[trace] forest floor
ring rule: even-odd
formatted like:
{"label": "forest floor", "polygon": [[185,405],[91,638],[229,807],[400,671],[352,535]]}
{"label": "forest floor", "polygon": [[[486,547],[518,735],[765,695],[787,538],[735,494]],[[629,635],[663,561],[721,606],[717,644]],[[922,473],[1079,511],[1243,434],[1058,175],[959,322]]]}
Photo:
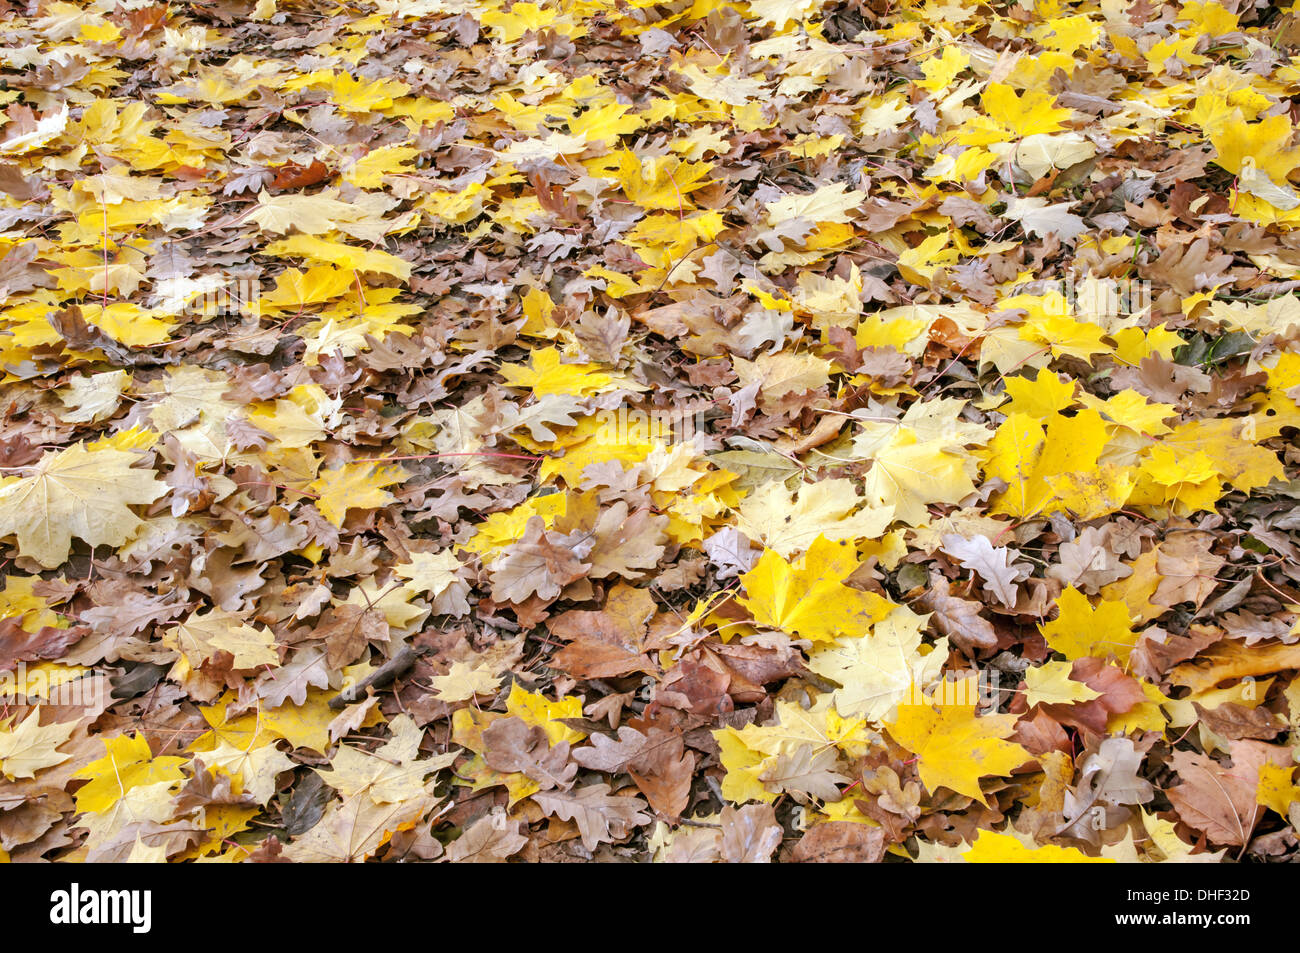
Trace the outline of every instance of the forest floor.
{"label": "forest floor", "polygon": [[1296,192],[1300,27],[1278,4],[1105,0],[974,3],[812,0],[277,0],[196,2],[0,0],[0,560],[0,859],[19,861],[1291,861],[1297,851],[1293,754],[1300,729],[1300,447],[1300,193]]}

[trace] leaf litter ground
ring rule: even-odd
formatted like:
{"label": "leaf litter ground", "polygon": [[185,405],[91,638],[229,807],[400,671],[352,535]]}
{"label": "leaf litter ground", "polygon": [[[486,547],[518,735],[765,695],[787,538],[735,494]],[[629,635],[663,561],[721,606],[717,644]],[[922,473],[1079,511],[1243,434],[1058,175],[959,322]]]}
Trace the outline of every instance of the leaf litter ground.
{"label": "leaf litter ground", "polygon": [[1294,514],[1300,386],[1300,155],[1293,98],[1300,89],[1300,26],[1285,6],[1206,2],[895,3],[889,0],[201,2],[5,2],[0,132],[0,341],[5,413],[1,426],[0,857],[18,861],[1287,861],[1296,854],[1295,733],[1300,727],[1300,562]]}

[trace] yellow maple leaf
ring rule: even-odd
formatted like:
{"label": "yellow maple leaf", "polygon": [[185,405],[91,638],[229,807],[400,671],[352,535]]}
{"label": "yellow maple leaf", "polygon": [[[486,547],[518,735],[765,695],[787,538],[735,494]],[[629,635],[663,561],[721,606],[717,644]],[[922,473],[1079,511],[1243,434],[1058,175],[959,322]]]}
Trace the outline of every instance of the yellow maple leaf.
{"label": "yellow maple leaf", "polygon": [[1268,762],[1260,766],[1257,785],[1257,803],[1274,811],[1284,818],[1289,818],[1292,806],[1300,802],[1300,790],[1293,782],[1294,767],[1282,766]]}
{"label": "yellow maple leaf", "polygon": [[377,189],[383,186],[386,175],[410,173],[413,160],[419,155],[419,150],[412,146],[390,145],[374,149],[358,160],[345,172],[344,179],[359,188],[366,189]]}
{"label": "yellow maple leaf", "polygon": [[511,510],[490,514],[488,518],[478,525],[476,534],[463,548],[468,551],[486,556],[522,538],[528,523],[535,516],[540,516],[548,529],[555,521],[567,512],[568,495],[561,493],[550,493],[525,500]]}
{"label": "yellow maple leaf", "polygon": [[750,724],[740,729],[730,727],[712,732],[720,750],[719,758],[726,772],[721,785],[722,796],[735,804],[748,801],[771,802],[782,792],[781,777],[774,778],[768,769],[776,768],[783,759],[802,754],[817,759],[820,768],[824,769],[837,757],[833,748],[852,758],[864,753],[870,737],[863,719],[842,717],[833,709],[821,703],[809,711],[791,702],[777,701],[775,708],[775,721],[767,725]]}
{"label": "yellow maple leaf", "polygon": [[989,83],[981,97],[987,115],[964,130],[958,141],[968,145],[981,145],[1060,131],[1071,115],[1071,109],[1055,107],[1055,96],[1041,89],[1028,89],[1018,96],[1014,87],[1004,83]]}
{"label": "yellow maple leaf", "polygon": [[69,759],[71,755],[57,751],[58,746],[68,740],[77,725],[76,721],[40,726],[41,706],[36,705],[26,718],[14,727],[10,718],[0,723],[0,772],[11,781],[26,778],[33,778],[39,770],[55,766]]}
{"label": "yellow maple leaf", "polygon": [[1033,848],[1028,847],[1013,835],[982,829],[977,834],[974,844],[961,854],[968,863],[1117,863],[1114,858],[1089,856],[1077,848],[1046,845]]}
{"label": "yellow maple leaf", "polygon": [[734,803],[744,803],[751,800],[766,803],[774,801],[779,795],[767,789],[759,777],[762,771],[762,765],[768,756],[762,752],[751,749],[745,742],[737,729],[727,728],[713,733],[719,748],[719,759],[726,772],[720,786],[723,798]]}
{"label": "yellow maple leaf", "polygon": [[1300,385],[1300,354],[1285,352],[1279,355],[1275,366],[1266,369],[1267,387],[1265,392],[1254,399],[1255,440],[1260,441],[1279,435],[1284,427],[1300,427],[1300,405],[1288,394]]}
{"label": "yellow maple leaf", "polygon": [[850,189],[842,182],[819,187],[811,193],[786,195],[766,205],[768,224],[775,226],[798,218],[817,223],[850,223],[852,219],[849,213],[867,198],[866,193]]}
{"label": "yellow maple leaf", "polygon": [[119,301],[106,305],[87,302],[81,306],[83,317],[87,323],[101,330],[114,340],[132,347],[151,346],[168,340],[176,322],[163,311],[147,309],[131,302]]}
{"label": "yellow maple leaf", "polygon": [[1027,689],[1025,695],[1026,704],[1030,707],[1041,704],[1073,704],[1099,698],[1100,694],[1085,684],[1071,680],[1072,663],[1068,661],[1048,661],[1041,665],[1028,668],[1024,674]]}
{"label": "yellow maple leaf", "polygon": [[988,805],[978,780],[989,775],[1004,776],[1033,757],[1018,744],[1005,740],[1012,732],[1018,719],[1014,714],[976,717],[977,677],[973,675],[956,683],[947,683],[920,704],[904,703],[898,705],[897,720],[884,726],[896,743],[918,756],[918,769],[922,783],[931,794],[941,786]]}
{"label": "yellow maple leaf", "polygon": [[329,265],[315,265],[305,271],[295,268],[288,268],[276,278],[276,287],[269,292],[259,295],[253,310],[259,314],[280,311],[291,311],[298,312],[310,305],[319,304],[344,295],[354,288],[356,279],[354,273]]}
{"label": "yellow maple leaf", "polygon": [[879,537],[892,519],[892,507],[858,507],[865,501],[856,494],[853,482],[847,479],[826,479],[815,483],[803,484],[799,487],[797,502],[781,482],[773,481],[765,484],[741,502],[737,516],[737,527],[750,538],[759,541],[785,558],[808,548],[821,535],[830,540],[855,540]]}
{"label": "yellow maple leaf", "polygon": [[322,779],[347,799],[365,793],[375,804],[398,803],[419,795],[424,788],[426,775],[450,765],[462,753],[457,749],[425,759],[417,759],[423,731],[409,715],[398,715],[389,725],[394,737],[371,752],[345,745],[340,746],[328,769],[315,768]]}
{"label": "yellow maple leaf", "polygon": [[1215,162],[1234,175],[1240,175],[1250,167],[1265,175],[1277,186],[1284,186],[1289,176],[1300,164],[1300,149],[1285,147],[1292,140],[1294,130],[1288,115],[1282,114],[1268,117],[1256,123],[1249,123],[1238,113],[1233,119],[1220,124],[1209,131],[1209,138],[1217,153]]}
{"label": "yellow maple leaf", "polygon": [[236,615],[217,608],[206,613],[194,612],[184,621],[166,631],[163,636],[163,644],[182,653],[191,665],[197,667],[210,660],[220,650],[232,655],[232,667],[237,670],[248,670],[265,666],[279,666],[279,660],[274,636],[267,627],[255,628]]}
{"label": "yellow maple leaf", "polygon": [[366,112],[386,109],[394,106],[394,99],[402,96],[410,91],[410,87],[404,83],[391,79],[381,79],[373,80],[357,79],[346,73],[336,73],[329,86],[334,101],[344,110],[350,112]]}
{"label": "yellow maple leaf", "polygon": [[1090,361],[1092,354],[1111,352],[1114,348],[1102,340],[1106,332],[1096,324],[1059,315],[1039,315],[1032,317],[1021,326],[1021,338],[1048,346],[1053,357],[1071,356]]}
{"label": "yellow maple leaf", "polygon": [[768,549],[750,571],[739,578],[749,596],[736,600],[750,611],[756,622],[786,631],[814,642],[834,642],[837,638],[863,635],[872,623],[884,618],[893,605],[878,595],[846,586],[842,583],[858,566],[855,549],[845,540],[833,542],[820,535],[798,561],[790,563]]}
{"label": "yellow maple leaf", "polygon": [[1161,438],[1160,443],[1180,456],[1189,456],[1200,451],[1208,457],[1224,480],[1236,489],[1245,493],[1266,485],[1274,479],[1287,480],[1286,474],[1276,453],[1268,448],[1254,445],[1262,438],[1252,426],[1254,418],[1223,418],[1191,420],[1174,428],[1173,432]]}
{"label": "yellow maple leaf", "polygon": [[1145,860],[1156,862],[1199,863],[1221,863],[1226,850],[1211,852],[1203,849],[1198,853],[1193,853],[1193,846],[1185,842],[1178,836],[1175,824],[1139,808],[1143,825],[1150,836],[1151,843],[1144,845]]}
{"label": "yellow maple leaf", "polygon": [[1132,630],[1127,607],[1124,603],[1103,599],[1094,607],[1083,593],[1071,586],[1063,591],[1057,600],[1058,618],[1038,628],[1051,649],[1062,653],[1071,661],[1091,656],[1103,659],[1113,655],[1126,664],[1139,635]]}
{"label": "yellow maple leaf", "polygon": [[4,578],[5,589],[0,590],[0,618],[18,620],[23,630],[34,633],[47,626],[59,628],[68,628],[68,622],[52,609],[48,601],[35,594],[34,586],[42,581],[40,577],[11,575]]}
{"label": "yellow maple leaf", "polygon": [[373,509],[392,503],[396,498],[383,487],[403,482],[411,475],[401,467],[394,465],[379,465],[362,461],[345,464],[341,467],[324,471],[305,488],[317,495],[316,506],[324,517],[336,527],[342,527],[348,509]]}
{"label": "yellow maple leaf", "polygon": [[92,450],[79,443],[62,450],[46,451],[27,477],[9,477],[0,483],[0,535],[17,537],[19,551],[51,569],[67,561],[73,537],[92,545],[120,545],[134,536],[143,523],[128,506],[151,503],[166,493],[168,488],[152,471],[131,468],[139,458],[134,452],[110,448]]}
{"label": "yellow maple leaf", "polygon": [[387,252],[376,249],[365,249],[312,235],[298,234],[266,246],[264,254],[285,257],[297,257],[321,264],[333,265],[341,269],[390,275],[404,281],[410,278],[412,266],[409,262]]}
{"label": "yellow maple leaf", "polygon": [[1158,445],[1151,448],[1141,466],[1139,473],[1148,483],[1149,487],[1138,485],[1132,496],[1133,502],[1168,504],[1177,515],[1187,515],[1199,509],[1213,512],[1215,503],[1221,495],[1221,481],[1218,470],[1211,458],[1199,450],[1191,454],[1179,454],[1171,447]]}
{"label": "yellow maple leaf", "polygon": [[645,119],[635,114],[630,114],[631,106],[616,102],[610,102],[590,109],[569,121],[570,132],[591,142],[604,142],[635,132],[645,124]]}
{"label": "yellow maple leaf", "polygon": [[[1054,412],[1041,421],[1024,414],[1013,414],[1006,419],[981,455],[985,462],[985,476],[1004,479],[1009,487],[991,502],[990,513],[1024,518],[1066,510],[1084,511],[1093,516],[1099,508],[1105,513],[1123,506],[1128,486],[1122,469],[1099,471],[1098,460],[1109,439],[1106,424],[1097,410],[1085,409],[1070,417]],[[1100,471],[1105,479],[1095,486],[1077,477]]]}
{"label": "yellow maple leaf", "polygon": [[456,557],[454,551],[448,550],[440,553],[416,552],[411,553],[409,561],[393,566],[394,573],[408,580],[407,586],[417,591],[436,597],[459,579],[463,565]]}
{"label": "yellow maple leaf", "polygon": [[618,165],[613,174],[621,185],[628,199],[648,210],[660,209],[678,211],[691,211],[695,208],[689,199],[689,193],[703,188],[709,184],[707,177],[711,169],[710,163],[690,163],[673,156],[651,157],[643,159],[629,150],[622,150],[618,155]]}
{"label": "yellow maple leaf", "polygon": [[872,466],[864,481],[865,497],[875,507],[893,507],[895,518],[912,526],[921,526],[929,521],[928,505],[935,503],[956,504],[975,490],[971,476],[975,468],[974,458],[951,452],[951,439],[920,440],[911,428],[899,427],[887,444],[870,454]]}
{"label": "yellow maple leaf", "polygon": [[282,772],[292,769],[297,765],[273,744],[266,744],[259,747],[240,748],[224,742],[201,756],[204,765],[231,778],[236,782],[234,786],[240,793],[248,792],[258,804],[265,805],[276,791],[276,777]]}
{"label": "yellow maple leaf", "polygon": [[443,702],[452,703],[466,701],[478,695],[490,695],[495,693],[501,681],[502,676],[482,667],[476,668],[463,661],[456,661],[451,664],[446,675],[433,676],[428,680],[434,691],[434,697]]}
{"label": "yellow maple leaf", "polygon": [[1177,410],[1173,405],[1161,403],[1151,403],[1141,394],[1129,388],[1113,394],[1104,401],[1086,393],[1081,396],[1082,403],[1101,413],[1113,423],[1146,435],[1155,437],[1172,431],[1164,420],[1177,416]]}
{"label": "yellow maple leaf", "polygon": [[869,636],[840,638],[834,645],[818,647],[810,656],[808,667],[812,671],[841,685],[831,694],[835,710],[844,717],[860,717],[877,724],[893,715],[896,705],[905,699],[917,700],[926,686],[939,679],[948,654],[947,637],[938,638],[927,655],[921,655],[924,618],[903,605],[895,608],[882,620],[874,624]]}
{"label": "yellow maple leaf", "polygon": [[970,62],[970,55],[953,45],[944,47],[942,54],[931,57],[920,64],[926,79],[916,82],[916,85],[930,92],[935,93],[948,87],[952,81]]}
{"label": "yellow maple leaf", "polygon": [[87,764],[71,776],[75,779],[87,779],[88,783],[80,788],[74,795],[78,813],[102,813],[109,810],[134,788],[184,780],[181,766],[187,763],[187,759],[171,756],[153,757],[147,738],[141,732],[131,735],[124,734],[103,740],[107,755]]}
{"label": "yellow maple leaf", "polygon": [[569,394],[583,396],[599,393],[609,388],[613,381],[611,376],[600,371],[598,365],[585,363],[561,363],[561,353],[554,347],[533,350],[530,354],[528,365],[514,364],[503,365],[500,370],[508,386],[528,389],[538,396],[550,394]]}
{"label": "yellow maple leaf", "polygon": [[544,6],[522,0],[511,5],[508,11],[490,6],[478,13],[479,22],[493,33],[494,38],[501,42],[512,43],[529,31],[538,30],[554,23],[559,15],[559,11],[548,6]]}
{"label": "yellow maple leaf", "polygon": [[[208,751],[224,743],[242,750],[267,744],[277,739],[285,739],[293,748],[305,748],[324,753],[330,745],[328,726],[337,713],[327,705],[335,692],[311,687],[302,706],[287,702],[272,710],[258,708],[237,717],[226,717],[235,695],[228,694],[210,706],[199,706],[200,713],[211,729],[194,740],[185,750],[192,753]],[[364,725],[376,723],[381,716],[375,713]]]}
{"label": "yellow maple leaf", "polygon": [[1008,416],[1015,413],[1040,418],[1072,407],[1075,402],[1074,394],[1077,384],[1073,379],[1065,378],[1046,368],[1040,368],[1035,378],[1020,376],[1007,378],[1005,382],[1005,392],[1009,400],[997,409]]}
{"label": "yellow maple leaf", "polygon": [[564,740],[572,744],[586,738],[585,733],[566,725],[557,719],[582,717],[583,702],[579,696],[565,696],[552,703],[540,693],[529,693],[515,681],[506,702],[507,714],[519,717],[527,723],[541,728],[546,732],[549,743],[553,746]]}
{"label": "yellow maple leaf", "polygon": [[1162,707],[1170,701],[1158,688],[1146,681],[1141,681],[1140,686],[1146,699],[1126,712],[1110,714],[1107,720],[1106,731],[1111,736],[1123,735],[1144,731],[1164,732],[1167,721]]}

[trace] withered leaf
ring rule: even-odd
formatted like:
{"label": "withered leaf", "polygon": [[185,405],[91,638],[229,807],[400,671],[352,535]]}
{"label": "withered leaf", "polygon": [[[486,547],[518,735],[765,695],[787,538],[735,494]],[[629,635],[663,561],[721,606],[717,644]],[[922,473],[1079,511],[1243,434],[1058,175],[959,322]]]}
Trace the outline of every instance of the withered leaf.
{"label": "withered leaf", "polygon": [[883,857],[886,846],[883,829],[853,822],[831,821],[817,824],[808,829],[795,847],[791,860],[802,863],[879,863]]}

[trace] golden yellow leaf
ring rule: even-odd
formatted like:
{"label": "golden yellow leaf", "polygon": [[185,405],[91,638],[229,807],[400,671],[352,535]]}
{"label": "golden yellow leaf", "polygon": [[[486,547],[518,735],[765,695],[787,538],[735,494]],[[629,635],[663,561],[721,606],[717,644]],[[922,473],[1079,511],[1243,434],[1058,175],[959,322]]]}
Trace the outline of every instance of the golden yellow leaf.
{"label": "golden yellow leaf", "polygon": [[800,559],[793,563],[785,561],[774,550],[767,550],[751,570],[739,578],[748,595],[737,600],[748,609],[759,624],[781,629],[814,642],[833,642],[840,637],[854,637],[864,634],[872,623],[884,618],[892,604],[876,594],[845,586],[843,582],[858,566],[855,549],[845,540],[833,542],[820,535]]}
{"label": "golden yellow leaf", "polygon": [[167,493],[167,486],[150,471],[131,467],[141,458],[135,453],[114,449],[88,450],[81,442],[62,450],[46,451],[27,477],[9,477],[0,483],[0,535],[17,537],[19,551],[51,569],[67,561],[73,537],[92,545],[118,546],[133,537],[143,523],[129,506],[150,503]]}
{"label": "golden yellow leaf", "polygon": [[1004,776],[1032,757],[1018,744],[1005,740],[1012,732],[1018,717],[1014,715],[976,716],[978,692],[975,675],[961,681],[940,686],[931,696],[921,696],[921,703],[900,703],[896,720],[884,726],[891,736],[901,746],[917,755],[919,775],[927,790],[934,793],[940,786],[987,804],[978,779],[989,775]]}
{"label": "golden yellow leaf", "polygon": [[981,829],[978,833],[974,844],[961,854],[968,863],[1115,863],[1114,858],[1092,857],[1073,847],[1062,847],[1050,844],[1031,848],[1026,846],[1017,838],[1007,834]]}
{"label": "golden yellow leaf", "polygon": [[1123,603],[1103,599],[1094,607],[1083,593],[1070,585],[1057,599],[1058,617],[1050,622],[1040,626],[1040,631],[1049,645],[1072,661],[1089,656],[1104,658],[1114,655],[1125,664],[1139,636],[1132,629],[1127,607]]}
{"label": "golden yellow leaf", "polygon": [[395,499],[384,487],[403,482],[411,476],[399,465],[379,465],[362,461],[345,464],[341,467],[324,471],[305,488],[317,495],[316,506],[324,517],[337,527],[342,527],[348,509],[371,509],[385,506]]}
{"label": "golden yellow leaf", "polygon": [[77,790],[75,796],[77,812],[102,813],[108,811],[134,788],[181,780],[184,776],[180,769],[188,759],[171,756],[154,757],[144,734],[137,733],[132,735],[123,734],[103,740],[107,754],[102,758],[88,763],[74,774],[73,778],[88,779],[88,783]]}

